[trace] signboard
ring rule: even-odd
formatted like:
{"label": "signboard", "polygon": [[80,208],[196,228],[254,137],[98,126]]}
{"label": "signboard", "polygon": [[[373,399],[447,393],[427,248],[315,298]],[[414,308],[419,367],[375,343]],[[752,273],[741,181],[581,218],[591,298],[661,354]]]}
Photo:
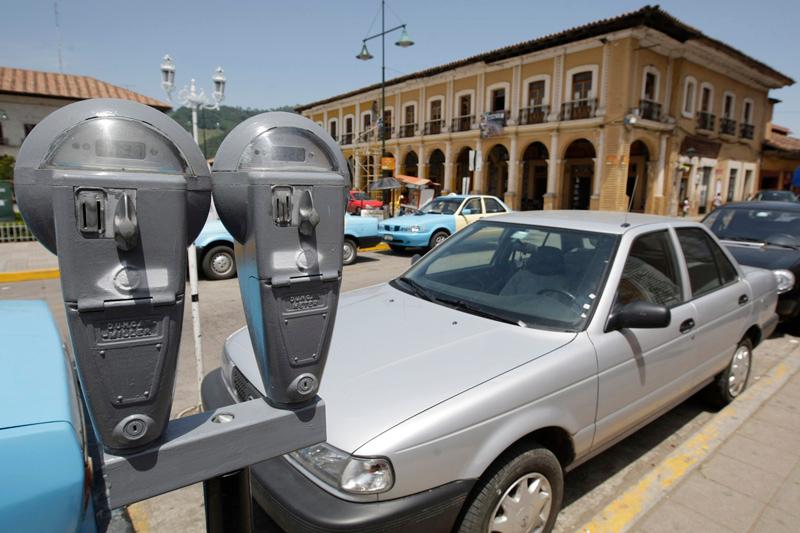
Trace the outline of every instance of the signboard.
{"label": "signboard", "polygon": [[382,157],[381,160],[381,169],[384,170],[392,170],[392,172],[395,168],[395,159],[392,157]]}
{"label": "signboard", "polygon": [[482,113],[479,126],[482,138],[486,138],[501,135],[503,134],[506,120],[506,115],[505,111],[499,111],[495,112]]}

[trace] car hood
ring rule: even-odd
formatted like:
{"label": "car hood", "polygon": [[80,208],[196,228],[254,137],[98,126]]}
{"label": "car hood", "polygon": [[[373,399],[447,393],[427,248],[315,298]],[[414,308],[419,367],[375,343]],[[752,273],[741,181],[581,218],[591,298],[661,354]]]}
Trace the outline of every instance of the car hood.
{"label": "car hood", "polygon": [[[326,403],[327,442],[351,454],[373,438],[421,412],[499,375],[561,347],[575,339],[576,333],[530,329],[482,318],[423,300],[383,284],[343,294],[340,299],[335,328],[319,394]],[[247,332],[244,328],[228,339],[230,357],[250,381],[264,393]]]}
{"label": "car hood", "polygon": [[410,215],[405,215],[386,219],[380,222],[380,224],[405,226],[412,225],[418,225],[426,222],[443,218],[451,218],[455,215],[441,214],[426,214],[416,215],[412,214]]}
{"label": "car hood", "polygon": [[800,261],[800,250],[795,250],[788,248],[773,246],[763,246],[740,243],[728,241],[723,242],[734,257],[740,264],[762,268],[771,269],[790,269],[796,266]]}

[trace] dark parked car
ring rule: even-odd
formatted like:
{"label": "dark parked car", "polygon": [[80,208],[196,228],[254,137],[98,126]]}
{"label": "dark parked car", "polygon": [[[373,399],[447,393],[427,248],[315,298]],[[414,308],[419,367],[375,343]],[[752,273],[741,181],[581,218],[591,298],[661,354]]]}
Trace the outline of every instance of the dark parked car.
{"label": "dark parked car", "polygon": [[754,201],[769,201],[792,202],[798,202],[798,198],[792,191],[782,190],[762,190],[755,193],[751,199]]}
{"label": "dark parked car", "polygon": [[751,201],[724,205],[707,216],[703,221],[727,247],[740,264],[773,270],[778,282],[779,290],[784,291],[780,296],[777,311],[782,321],[796,319],[800,313],[800,287],[795,281],[800,275],[800,203],[791,203],[784,201]]}

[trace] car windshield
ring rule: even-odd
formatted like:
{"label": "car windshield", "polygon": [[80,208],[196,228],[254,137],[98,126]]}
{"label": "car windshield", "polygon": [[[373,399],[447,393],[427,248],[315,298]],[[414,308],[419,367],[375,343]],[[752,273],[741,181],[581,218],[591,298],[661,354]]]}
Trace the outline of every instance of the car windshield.
{"label": "car windshield", "polygon": [[614,235],[574,230],[487,221],[480,221],[464,229],[421,259],[403,276],[391,282],[394,287],[427,300],[481,316],[526,327],[575,331],[583,329],[592,312],[606,275],[617,241]]}
{"label": "car windshield", "polygon": [[725,240],[795,246],[800,245],[800,211],[775,209],[741,208],[723,208],[713,212],[707,217],[703,221],[718,238]]}
{"label": "car windshield", "polygon": [[785,201],[796,202],[797,198],[795,194],[790,191],[785,191],[779,190],[771,191],[759,191],[755,196],[755,200],[768,201]]}
{"label": "car windshield", "polygon": [[434,199],[425,205],[420,209],[419,214],[455,214],[458,208],[461,204],[463,200],[462,198],[456,198],[440,197]]}
{"label": "car windshield", "polygon": [[353,192],[352,195],[353,199],[358,200],[369,200],[370,198],[366,193],[362,192]]}

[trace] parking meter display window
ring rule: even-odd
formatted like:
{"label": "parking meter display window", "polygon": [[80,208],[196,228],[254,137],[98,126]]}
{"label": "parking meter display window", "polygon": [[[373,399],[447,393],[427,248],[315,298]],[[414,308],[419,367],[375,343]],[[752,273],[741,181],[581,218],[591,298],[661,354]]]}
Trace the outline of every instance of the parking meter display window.
{"label": "parking meter display window", "polygon": [[85,121],[68,130],[54,143],[44,163],[44,168],[53,169],[140,172],[187,175],[187,163],[174,145],[159,132],[142,122],[114,117],[112,118],[96,118]]}
{"label": "parking meter display window", "polygon": [[306,130],[293,127],[277,127],[268,130],[256,137],[245,149],[239,162],[239,170],[273,170],[336,171],[337,167],[328,148],[321,143],[319,139]]}

